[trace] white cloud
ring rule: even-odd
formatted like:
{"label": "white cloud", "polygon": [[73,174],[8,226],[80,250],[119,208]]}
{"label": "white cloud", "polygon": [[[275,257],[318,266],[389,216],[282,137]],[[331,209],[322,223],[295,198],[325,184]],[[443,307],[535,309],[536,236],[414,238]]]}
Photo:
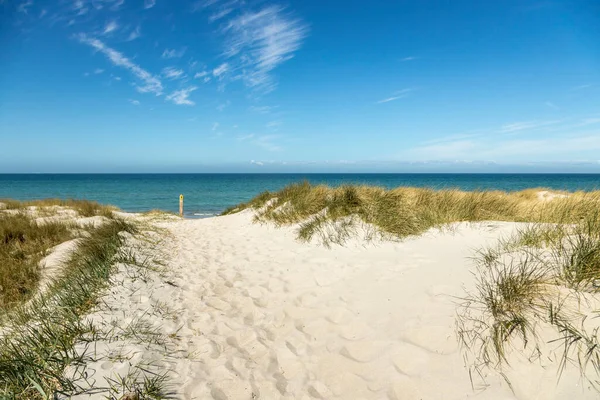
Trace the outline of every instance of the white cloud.
{"label": "white cloud", "polygon": [[232,103],[229,100],[224,103],[219,104],[216,108],[217,110],[221,112],[222,111]]}
{"label": "white cloud", "polygon": [[105,71],[104,70],[99,68],[94,70],[94,74],[101,74]]}
{"label": "white cloud", "polygon": [[255,144],[269,151],[281,151],[282,147],[274,143],[274,140],[280,138],[280,135],[265,135],[257,137],[254,141]]}
{"label": "white cloud", "polygon": [[587,119],[583,119],[577,126],[583,126],[600,123],[600,118],[585,118]]}
{"label": "white cloud", "polygon": [[199,72],[194,75],[194,78],[197,79],[205,77],[209,74],[207,71],[201,71],[203,72]]}
{"label": "white cloud", "polygon": [[165,49],[163,52],[161,57],[164,59],[181,58],[185,53],[187,49],[188,48],[184,47],[179,50],[173,49]]}
{"label": "white cloud", "polygon": [[77,16],[84,15],[88,12],[88,8],[85,5],[84,1],[82,0],[75,0],[73,3],[73,8],[76,12],[77,10]]}
{"label": "white cloud", "polygon": [[571,155],[596,154],[600,149],[600,135],[596,132],[573,135],[563,135],[538,139],[499,139],[494,136],[483,136],[476,139],[448,141],[444,143],[429,145],[422,145],[410,148],[401,154],[401,158],[405,160],[475,160],[501,160],[505,162],[539,161],[546,160],[563,160]]}
{"label": "white cloud", "polygon": [[295,52],[299,49],[307,32],[307,28],[300,20],[291,18],[283,13],[283,9],[276,6],[269,6],[257,12],[247,12],[230,20],[224,25],[222,32],[225,38],[225,48],[224,55],[237,65],[235,69],[243,71],[240,76],[247,87],[258,89],[265,92],[272,91],[276,87],[271,73],[275,68],[293,57]]}
{"label": "white cloud", "polygon": [[228,63],[224,63],[212,70],[213,76],[218,77],[225,73],[229,70],[229,65]]}
{"label": "white cloud", "polygon": [[133,105],[138,106],[141,104],[138,100],[131,99],[127,100]]}
{"label": "white cloud", "polygon": [[19,5],[17,9],[20,13],[28,14],[28,9],[33,5],[33,1],[32,0],[28,0],[26,1],[25,1],[20,4]]}
{"label": "white cloud", "polygon": [[219,125],[218,121],[217,123],[216,121],[213,125],[211,130],[214,131],[216,131],[218,129]]}
{"label": "white cloud", "polygon": [[154,7],[156,3],[156,0],[144,0],[144,9],[148,9]]}
{"label": "white cloud", "polygon": [[[192,8],[192,12],[194,12],[211,6],[221,1],[222,0],[198,0],[193,3]],[[237,0],[232,0],[230,4],[233,4],[237,2]]]}
{"label": "white cloud", "polygon": [[581,85],[573,87],[572,90],[581,90],[589,88],[593,86],[592,84],[583,84],[585,85]]}
{"label": "white cloud", "polygon": [[140,26],[138,26],[133,30],[131,31],[127,39],[127,41],[131,41],[136,39],[140,37],[141,35],[141,30]]}
{"label": "white cloud", "polygon": [[248,134],[246,135],[239,136],[238,135],[237,140],[242,141],[248,140],[254,138],[255,136],[255,134]]}
{"label": "white cloud", "polygon": [[212,22],[216,21],[223,18],[229,14],[233,11],[233,8],[225,8],[213,14],[209,17],[209,21]]}
{"label": "white cloud", "polygon": [[166,100],[171,101],[178,105],[195,105],[195,103],[188,98],[191,93],[198,88],[194,86],[192,86],[187,88],[175,91],[166,97]]}
{"label": "white cloud", "polygon": [[539,128],[542,127],[562,122],[558,120],[554,120],[552,121],[531,121],[517,122],[503,125],[499,132],[502,133],[508,133]]}
{"label": "white cloud", "polygon": [[251,160],[250,163],[254,165],[261,166],[265,165],[264,164],[263,162],[259,161]]}
{"label": "white cloud", "polygon": [[272,120],[274,121],[269,121],[266,125],[266,127],[273,130],[276,130],[284,123],[280,120]]}
{"label": "white cloud", "polygon": [[150,92],[160,96],[163,90],[162,83],[159,79],[130,60],[121,53],[107,46],[100,40],[93,38],[88,38],[85,34],[81,34],[77,36],[80,42],[88,45],[102,53],[115,65],[127,69],[137,78],[143,82],[143,86],[137,86],[138,91],[143,93]]}
{"label": "white cloud", "polygon": [[262,114],[266,114],[270,113],[273,108],[275,108],[276,107],[268,106],[252,106],[248,108],[251,111]]}
{"label": "white cloud", "polygon": [[116,0],[112,6],[111,5],[111,10],[116,11],[119,9],[122,4],[124,4],[125,0]]}
{"label": "white cloud", "polygon": [[103,31],[103,35],[107,35],[113,32],[118,29],[119,25],[118,24],[115,20],[112,20],[105,25],[105,27]]}
{"label": "white cloud", "polygon": [[400,99],[406,96],[393,96],[395,97],[391,97],[384,99],[383,99],[377,102],[378,104],[385,103]]}
{"label": "white cloud", "polygon": [[176,67],[167,67],[162,70],[163,77],[164,76],[169,79],[176,79],[184,77],[185,75],[183,70],[175,68]]}
{"label": "white cloud", "polygon": [[403,98],[407,97],[409,93],[413,91],[415,89],[410,88],[406,88],[396,92],[390,97],[377,101],[377,104],[380,104],[389,102],[397,100]]}
{"label": "white cloud", "polygon": [[404,62],[410,61],[414,61],[413,60],[417,59],[417,57],[411,56],[403,58],[400,60]]}

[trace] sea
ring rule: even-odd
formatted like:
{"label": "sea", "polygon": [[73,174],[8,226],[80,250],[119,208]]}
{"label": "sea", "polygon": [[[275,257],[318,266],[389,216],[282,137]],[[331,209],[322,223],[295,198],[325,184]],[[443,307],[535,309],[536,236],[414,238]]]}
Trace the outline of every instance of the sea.
{"label": "sea", "polygon": [[600,189],[600,174],[432,174],[428,173],[410,174],[328,174],[0,174],[0,199],[7,198],[22,200],[53,198],[94,200],[103,204],[110,204],[128,212],[140,212],[156,209],[178,212],[180,195],[184,194],[184,216],[188,218],[203,218],[215,216],[228,207],[247,201],[263,191],[276,191],[291,183],[306,181],[333,186],[348,184],[374,185],[389,188],[404,186],[436,188],[456,188],[464,190],[493,190],[514,191],[538,187],[570,191],[590,191]]}

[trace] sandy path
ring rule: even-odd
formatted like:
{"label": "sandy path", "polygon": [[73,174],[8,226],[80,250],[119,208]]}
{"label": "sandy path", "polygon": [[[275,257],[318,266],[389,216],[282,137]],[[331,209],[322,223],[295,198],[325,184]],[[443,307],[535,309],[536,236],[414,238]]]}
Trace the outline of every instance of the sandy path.
{"label": "sandy path", "polygon": [[[173,299],[183,310],[179,317],[187,329],[179,332],[187,337],[187,353],[197,356],[198,362],[188,364],[179,374],[184,398],[244,399],[259,398],[388,399],[462,399],[475,396],[454,335],[455,296],[463,295],[462,284],[472,280],[467,260],[477,248],[512,230],[515,224],[495,224],[487,228],[462,226],[453,234],[433,233],[403,242],[363,246],[358,243],[327,249],[317,245],[299,243],[291,229],[279,229],[250,223],[250,216],[246,213],[227,217],[174,223],[169,225],[177,244],[173,264],[180,274],[177,298]],[[496,378],[491,378],[491,386],[476,398],[514,398],[509,389]]]}
{"label": "sandy path", "polygon": [[102,302],[109,307],[89,317],[98,324],[125,327],[141,317],[160,333],[166,344],[154,346],[126,339],[125,335],[92,344],[97,353],[105,356],[88,365],[88,380],[97,388],[108,377],[127,374],[136,363],[149,362],[161,370],[170,369],[169,378],[177,398],[192,399],[408,399],[456,400],[469,398],[486,399],[594,399],[598,394],[587,389],[575,368],[568,369],[557,384],[556,362],[516,360],[505,371],[513,386],[514,393],[498,374],[490,372],[485,385],[477,378],[473,387],[454,333],[457,297],[473,284],[470,259],[477,248],[494,243],[501,236],[515,232],[515,223],[458,224],[455,233],[432,232],[400,243],[387,242],[367,245],[359,240],[328,249],[313,243],[298,243],[293,229],[254,224],[249,211],[234,215],[202,220],[182,220],[159,223],[173,234],[159,248],[170,255],[166,274],[132,278],[125,267],[114,279],[115,284]]}

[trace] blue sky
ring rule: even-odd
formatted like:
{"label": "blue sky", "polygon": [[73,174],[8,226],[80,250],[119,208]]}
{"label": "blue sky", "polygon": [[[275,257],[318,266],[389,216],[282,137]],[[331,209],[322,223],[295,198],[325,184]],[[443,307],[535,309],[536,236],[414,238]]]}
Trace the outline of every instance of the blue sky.
{"label": "blue sky", "polygon": [[173,0],[0,0],[0,172],[238,172],[353,171],[378,172],[461,171],[470,172],[507,171],[600,172],[600,3],[596,1],[507,0],[501,1],[404,1],[228,0],[177,1]]}

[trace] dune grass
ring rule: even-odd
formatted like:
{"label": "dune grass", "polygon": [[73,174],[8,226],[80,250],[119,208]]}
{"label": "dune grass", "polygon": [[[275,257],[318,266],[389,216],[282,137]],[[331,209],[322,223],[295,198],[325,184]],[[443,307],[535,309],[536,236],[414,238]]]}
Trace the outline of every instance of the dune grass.
{"label": "dune grass", "polygon": [[600,206],[588,208],[584,215],[578,214],[561,224],[533,224],[521,229],[515,236],[502,241],[494,247],[482,250],[475,259],[477,264],[475,290],[467,294],[465,302],[459,309],[457,321],[457,333],[466,353],[472,356],[471,367],[479,373],[481,369],[492,367],[501,369],[503,364],[508,363],[507,352],[516,349],[541,356],[549,336],[552,342],[563,343],[558,348],[558,355],[543,354],[550,359],[559,358],[561,372],[569,364],[574,364],[598,390],[597,382],[600,375],[600,341],[597,336],[598,324],[588,324],[600,315],[599,311],[581,306],[596,298],[600,289]]}
{"label": "dune grass", "polygon": [[81,321],[81,317],[93,307],[100,292],[105,288],[114,265],[114,260],[123,242],[120,232],[135,232],[135,227],[121,220],[114,219],[90,231],[90,235],[82,239],[78,247],[68,260],[62,273],[43,295],[33,297],[30,302],[13,310],[5,317],[3,327],[0,331],[0,398],[15,399],[40,399],[51,398],[56,394],[71,394],[77,391],[72,382],[62,375],[67,366],[76,367],[84,364],[83,356],[74,350],[75,341],[85,335],[94,335],[94,327]]}
{"label": "dune grass", "polygon": [[0,212],[0,310],[5,310],[13,307],[29,299],[36,290],[40,279],[40,273],[39,262],[47,253],[50,248],[73,238],[72,229],[68,223],[56,221],[51,221],[41,224],[36,222],[31,216],[22,213],[8,214]]}
{"label": "dune grass", "polygon": [[105,216],[103,217],[112,217],[112,212],[118,210],[116,207],[99,204],[98,202],[86,200],[66,199],[46,199],[27,201],[20,201],[9,199],[0,199],[0,203],[3,203],[5,209],[12,210],[25,210],[31,207],[41,208],[58,207],[63,207],[75,210],[82,217]]}
{"label": "dune grass", "polygon": [[600,192],[579,192],[549,201],[541,200],[538,196],[539,189],[530,189],[518,192],[485,191],[435,190],[423,188],[402,187],[388,190],[379,187],[363,186],[343,186],[335,188],[304,182],[290,185],[277,192],[264,192],[248,202],[228,209],[222,214],[230,214],[249,208],[256,209],[256,221],[268,221],[280,225],[299,223],[298,238],[309,241],[314,235],[323,233],[326,228],[335,225],[339,226],[338,235],[343,241],[353,231],[348,228],[359,220],[376,227],[383,232],[399,238],[420,234],[433,227],[441,227],[450,223],[462,221],[484,221],[488,220],[503,221],[553,223],[575,223],[599,208]]}

